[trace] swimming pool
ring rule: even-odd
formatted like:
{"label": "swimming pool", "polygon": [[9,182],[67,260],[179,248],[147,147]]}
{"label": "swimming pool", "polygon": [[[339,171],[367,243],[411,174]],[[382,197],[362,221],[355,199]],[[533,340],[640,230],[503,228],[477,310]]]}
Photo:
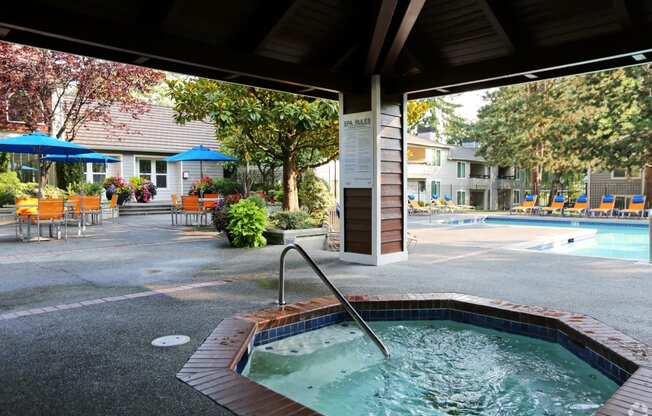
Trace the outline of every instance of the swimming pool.
{"label": "swimming pool", "polygon": [[564,254],[637,260],[649,260],[649,233],[647,225],[639,224],[607,224],[578,221],[555,221],[520,218],[500,218],[490,217],[485,220],[485,224],[542,227],[595,229],[597,233],[594,238],[554,247],[540,249],[544,251]]}

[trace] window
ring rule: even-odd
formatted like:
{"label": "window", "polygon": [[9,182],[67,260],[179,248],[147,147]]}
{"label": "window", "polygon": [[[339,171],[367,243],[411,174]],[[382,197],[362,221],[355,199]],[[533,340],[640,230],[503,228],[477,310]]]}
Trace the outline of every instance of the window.
{"label": "window", "polygon": [[514,168],[514,176],[515,180],[520,180],[521,178],[521,169],[517,168]]}
{"label": "window", "polygon": [[466,176],[465,170],[466,166],[467,165],[463,162],[457,162],[457,178],[465,178]]}
{"label": "window", "polygon": [[521,195],[520,190],[515,189],[514,191],[513,189],[513,204],[519,204],[521,199]]}
{"label": "window", "polygon": [[97,183],[102,184],[106,178],[106,164],[100,163],[86,163],[84,166],[84,173],[86,177],[87,182]]}
{"label": "window", "polygon": [[440,167],[441,165],[442,152],[441,149],[435,149],[434,152],[433,166]]}
{"label": "window", "polygon": [[155,182],[157,187],[163,188],[167,188],[167,162],[159,160],[155,161],[156,180]]}
{"label": "window", "polygon": [[460,205],[465,205],[466,203],[466,195],[465,191],[457,191],[456,198],[457,196],[457,204]]}
{"label": "window", "polygon": [[620,168],[618,169],[614,169],[611,173],[612,179],[626,179],[630,178],[635,179],[641,178],[641,170],[633,168],[628,169],[624,168]]}
{"label": "window", "polygon": [[431,197],[434,198],[441,198],[440,189],[441,186],[439,181],[432,181],[431,184]]}
{"label": "window", "polygon": [[138,159],[138,171],[139,177],[150,181],[159,188],[167,188],[167,162],[162,160],[148,159]]}
{"label": "window", "polygon": [[140,159],[138,164],[139,168],[139,176],[144,179],[150,180],[151,182],[152,178],[152,161],[147,159]]}

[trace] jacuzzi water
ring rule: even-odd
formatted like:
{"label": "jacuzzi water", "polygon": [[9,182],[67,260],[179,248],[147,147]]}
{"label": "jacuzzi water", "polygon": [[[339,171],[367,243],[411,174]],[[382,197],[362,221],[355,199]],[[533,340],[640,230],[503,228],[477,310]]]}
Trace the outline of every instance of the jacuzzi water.
{"label": "jacuzzi water", "polygon": [[614,393],[618,385],[557,344],[450,321],[393,321],[389,322],[370,322],[371,326],[390,349],[392,358],[385,360],[376,348],[353,323],[337,324],[256,347],[243,373],[252,380],[326,415],[459,415],[507,416],[566,415],[591,415]]}

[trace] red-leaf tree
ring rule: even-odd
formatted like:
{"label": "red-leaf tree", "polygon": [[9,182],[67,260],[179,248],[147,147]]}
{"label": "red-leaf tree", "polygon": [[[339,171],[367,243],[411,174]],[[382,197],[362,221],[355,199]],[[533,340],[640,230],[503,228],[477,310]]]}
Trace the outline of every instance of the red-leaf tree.
{"label": "red-leaf tree", "polygon": [[[0,41],[0,97],[5,102],[16,94],[20,94],[8,102],[15,102],[25,109],[21,114],[21,119],[29,130],[46,130],[49,135],[69,141],[73,141],[78,131],[86,122],[95,121],[103,122],[110,129],[126,129],[126,125],[113,122],[109,111],[111,106],[118,105],[121,111],[129,113],[136,118],[149,110],[149,103],[141,98],[166,77],[162,72],[144,68],[58,52],[13,44]],[[40,182],[44,185],[51,163],[42,163]]]}

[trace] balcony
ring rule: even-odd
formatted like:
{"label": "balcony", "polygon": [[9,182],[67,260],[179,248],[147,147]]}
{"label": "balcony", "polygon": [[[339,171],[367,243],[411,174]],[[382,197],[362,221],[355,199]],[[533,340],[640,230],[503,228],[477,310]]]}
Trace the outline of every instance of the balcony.
{"label": "balcony", "polygon": [[423,163],[409,163],[407,171],[408,173],[408,178],[428,178],[434,176],[434,166]]}

